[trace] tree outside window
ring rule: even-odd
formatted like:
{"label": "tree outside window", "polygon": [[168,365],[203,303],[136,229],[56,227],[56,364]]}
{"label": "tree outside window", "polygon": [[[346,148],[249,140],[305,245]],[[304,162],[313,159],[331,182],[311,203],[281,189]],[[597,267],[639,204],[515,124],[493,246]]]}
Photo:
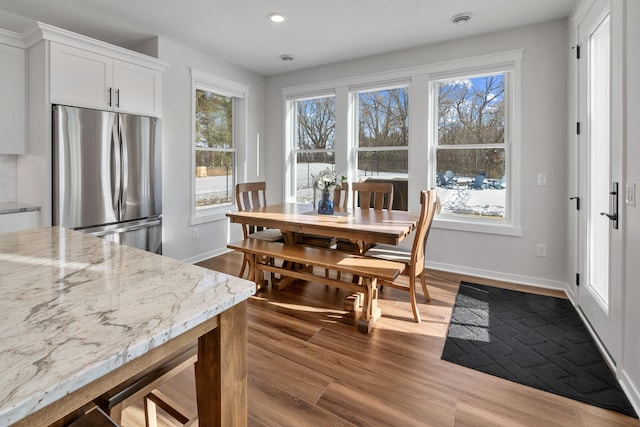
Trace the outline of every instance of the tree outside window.
{"label": "tree outside window", "polygon": [[295,153],[296,159],[296,201],[301,202],[312,202],[313,196],[313,178],[320,172],[328,168],[335,170],[335,96],[330,96],[315,98],[295,100],[296,128]]}
{"label": "tree outside window", "polygon": [[234,169],[235,153],[233,137],[233,98],[215,93],[204,89],[196,88],[195,111],[195,172],[196,210],[217,207],[228,206],[233,204]]}
{"label": "tree outside window", "polygon": [[502,73],[451,80],[436,81],[434,86],[437,98],[436,181],[441,204],[441,213],[445,215],[506,218],[505,208],[508,183],[507,175],[508,141],[505,124],[507,119],[505,102],[507,74]]}
{"label": "tree outside window", "polygon": [[362,91],[357,94],[358,112],[357,175],[360,180],[383,182],[390,182],[394,184],[394,209],[407,210],[408,172],[408,128],[409,124],[408,113],[408,88],[402,87],[370,91]]}

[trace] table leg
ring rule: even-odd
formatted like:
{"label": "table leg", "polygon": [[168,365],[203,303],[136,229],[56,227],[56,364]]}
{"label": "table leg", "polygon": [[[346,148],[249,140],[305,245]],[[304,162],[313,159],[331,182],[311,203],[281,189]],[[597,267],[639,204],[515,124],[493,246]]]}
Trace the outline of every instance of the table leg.
{"label": "table leg", "polygon": [[363,278],[364,298],[361,317],[358,321],[358,329],[360,332],[368,334],[372,330],[374,323],[381,317],[381,310],[377,305],[378,296],[377,283],[376,279]]}
{"label": "table leg", "polygon": [[198,360],[195,371],[199,425],[215,427],[220,426],[247,426],[247,302],[243,301],[220,314],[218,327],[199,338],[198,345]]}

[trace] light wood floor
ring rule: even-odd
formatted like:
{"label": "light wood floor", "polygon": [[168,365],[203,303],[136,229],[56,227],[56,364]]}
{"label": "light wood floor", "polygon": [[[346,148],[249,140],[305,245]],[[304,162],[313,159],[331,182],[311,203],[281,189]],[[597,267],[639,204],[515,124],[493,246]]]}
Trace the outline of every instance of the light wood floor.
{"label": "light wood floor", "polygon": [[[639,420],[494,377],[440,360],[453,304],[460,280],[562,296],[557,292],[434,272],[429,277],[430,303],[419,301],[422,324],[414,324],[408,298],[404,292],[385,288],[380,294],[382,317],[369,335],[358,333],[353,323],[353,314],[341,310],[346,292],[312,283],[299,283],[282,291],[266,288],[250,300],[248,314],[249,426],[564,426],[640,426]],[[193,371],[188,371],[163,386],[163,391],[179,400],[185,407],[195,409]],[[202,266],[234,275],[239,271],[241,256],[231,253],[202,262]],[[144,426],[141,404],[124,410],[124,426]],[[172,425],[161,421],[159,425]]]}

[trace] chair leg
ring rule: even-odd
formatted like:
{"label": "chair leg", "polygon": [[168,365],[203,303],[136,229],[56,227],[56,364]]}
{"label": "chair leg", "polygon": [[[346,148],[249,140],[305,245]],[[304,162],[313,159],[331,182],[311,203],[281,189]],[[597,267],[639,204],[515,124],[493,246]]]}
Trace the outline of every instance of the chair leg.
{"label": "chair leg", "polygon": [[420,275],[422,288],[425,299],[428,302],[430,302],[430,296],[427,288],[426,277],[426,276],[424,269]]}
{"label": "chair leg", "polygon": [[415,283],[415,276],[410,276],[409,279],[409,285],[410,283],[409,292],[411,305],[414,317],[416,323],[421,323],[421,318],[418,309],[416,300]]}
{"label": "chair leg", "polygon": [[145,420],[145,427],[157,427],[157,410],[156,403],[151,400],[146,396],[143,400],[144,404]]}

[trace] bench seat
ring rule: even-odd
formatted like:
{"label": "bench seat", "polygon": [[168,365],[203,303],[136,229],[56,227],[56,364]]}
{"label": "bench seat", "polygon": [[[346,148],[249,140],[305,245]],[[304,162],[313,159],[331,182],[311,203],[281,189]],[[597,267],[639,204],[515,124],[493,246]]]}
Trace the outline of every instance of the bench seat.
{"label": "bench seat", "polygon": [[[264,241],[253,239],[246,240],[228,244],[228,248],[241,252],[248,257],[250,266],[250,279],[259,284],[263,281],[262,272],[266,271],[279,274],[288,278],[306,280],[347,290],[356,293],[362,293],[363,297],[361,318],[358,322],[358,328],[361,332],[369,333],[376,319],[380,317],[380,311],[377,306],[377,280],[393,281],[406,268],[403,263],[360,256],[326,248],[312,247]],[[356,282],[352,281],[341,280],[341,274],[334,277],[328,274],[321,275],[314,272],[314,267],[318,267],[324,271],[328,270],[357,276],[360,280]],[[282,266],[273,265],[262,261],[269,258],[285,261]]]}

